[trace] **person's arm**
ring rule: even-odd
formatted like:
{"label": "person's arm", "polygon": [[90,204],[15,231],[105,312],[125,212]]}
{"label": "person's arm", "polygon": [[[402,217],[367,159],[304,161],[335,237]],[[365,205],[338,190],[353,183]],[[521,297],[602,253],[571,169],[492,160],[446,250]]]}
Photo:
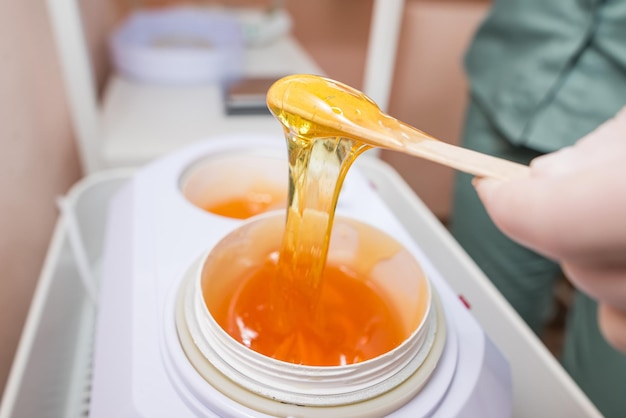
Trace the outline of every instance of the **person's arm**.
{"label": "person's arm", "polygon": [[514,240],[561,263],[565,273],[575,286],[599,302],[599,323],[605,338],[618,349],[626,352],[626,107],[615,118],[607,122],[573,146],[536,159],[531,164],[530,177],[504,182],[488,179],[475,179],[475,187],[488,212],[498,227]]}

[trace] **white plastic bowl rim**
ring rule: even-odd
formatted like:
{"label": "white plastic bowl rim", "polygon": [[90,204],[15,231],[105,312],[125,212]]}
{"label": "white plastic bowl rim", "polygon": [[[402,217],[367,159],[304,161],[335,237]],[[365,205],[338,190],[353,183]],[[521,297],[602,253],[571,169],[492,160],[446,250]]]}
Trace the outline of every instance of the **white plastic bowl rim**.
{"label": "white plastic bowl rim", "polygon": [[[121,74],[140,81],[170,83],[213,82],[239,78],[243,71],[244,40],[240,23],[232,13],[219,10],[206,10],[188,7],[152,11],[140,10],[129,16],[111,36],[110,45],[114,65]],[[175,37],[188,37],[206,41],[210,48],[202,48],[190,46],[161,47],[154,44],[155,40],[168,36]]]}
{"label": "white plastic bowl rim", "polygon": [[[196,272],[193,284],[189,286],[184,305],[187,326],[198,349],[211,364],[228,378],[245,388],[264,397],[291,404],[315,406],[330,406],[350,404],[373,398],[391,390],[409,378],[422,364],[428,355],[434,342],[437,329],[437,316],[430,301],[422,322],[402,344],[387,353],[366,361],[347,365],[326,367],[300,365],[273,359],[249,349],[235,340],[215,321],[204,302],[201,285],[202,262]],[[431,292],[430,283],[427,282],[429,295]]]}

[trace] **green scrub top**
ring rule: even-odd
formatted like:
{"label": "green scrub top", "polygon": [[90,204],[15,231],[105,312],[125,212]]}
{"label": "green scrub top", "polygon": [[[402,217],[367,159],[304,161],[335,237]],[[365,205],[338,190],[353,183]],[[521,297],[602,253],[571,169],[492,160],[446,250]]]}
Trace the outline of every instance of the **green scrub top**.
{"label": "green scrub top", "polygon": [[465,59],[473,99],[479,105],[495,127],[509,142],[543,152],[550,152],[571,144],[614,115],[626,102],[626,0],[580,0],[576,1],[526,0],[494,0],[491,12],[478,31]]}

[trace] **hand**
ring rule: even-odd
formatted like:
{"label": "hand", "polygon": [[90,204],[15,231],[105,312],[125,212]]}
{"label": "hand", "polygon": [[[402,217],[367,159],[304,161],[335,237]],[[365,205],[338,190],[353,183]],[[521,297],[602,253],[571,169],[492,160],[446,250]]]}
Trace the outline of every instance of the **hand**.
{"label": "hand", "polygon": [[507,235],[518,242],[561,263],[563,270],[572,283],[599,302],[598,320],[603,336],[617,349],[626,352],[626,107],[620,113],[572,146],[531,161],[529,177],[505,182],[492,179],[476,179],[474,183],[479,196],[496,225]]}

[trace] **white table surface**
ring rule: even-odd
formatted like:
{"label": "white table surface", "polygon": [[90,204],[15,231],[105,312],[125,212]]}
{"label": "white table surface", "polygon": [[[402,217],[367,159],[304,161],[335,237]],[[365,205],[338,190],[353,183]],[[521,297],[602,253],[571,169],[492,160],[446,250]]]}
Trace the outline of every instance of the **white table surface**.
{"label": "white table surface", "polygon": [[[179,86],[148,84],[135,82],[113,74],[106,87],[101,108],[101,158],[104,167],[137,166],[192,142],[215,135],[250,132],[275,134],[282,138],[282,130],[277,121],[270,115],[226,115],[223,105],[222,90],[218,84]],[[323,74],[323,72],[292,36],[285,36],[268,45],[248,48],[244,73],[250,76],[279,76],[297,73]]]}

